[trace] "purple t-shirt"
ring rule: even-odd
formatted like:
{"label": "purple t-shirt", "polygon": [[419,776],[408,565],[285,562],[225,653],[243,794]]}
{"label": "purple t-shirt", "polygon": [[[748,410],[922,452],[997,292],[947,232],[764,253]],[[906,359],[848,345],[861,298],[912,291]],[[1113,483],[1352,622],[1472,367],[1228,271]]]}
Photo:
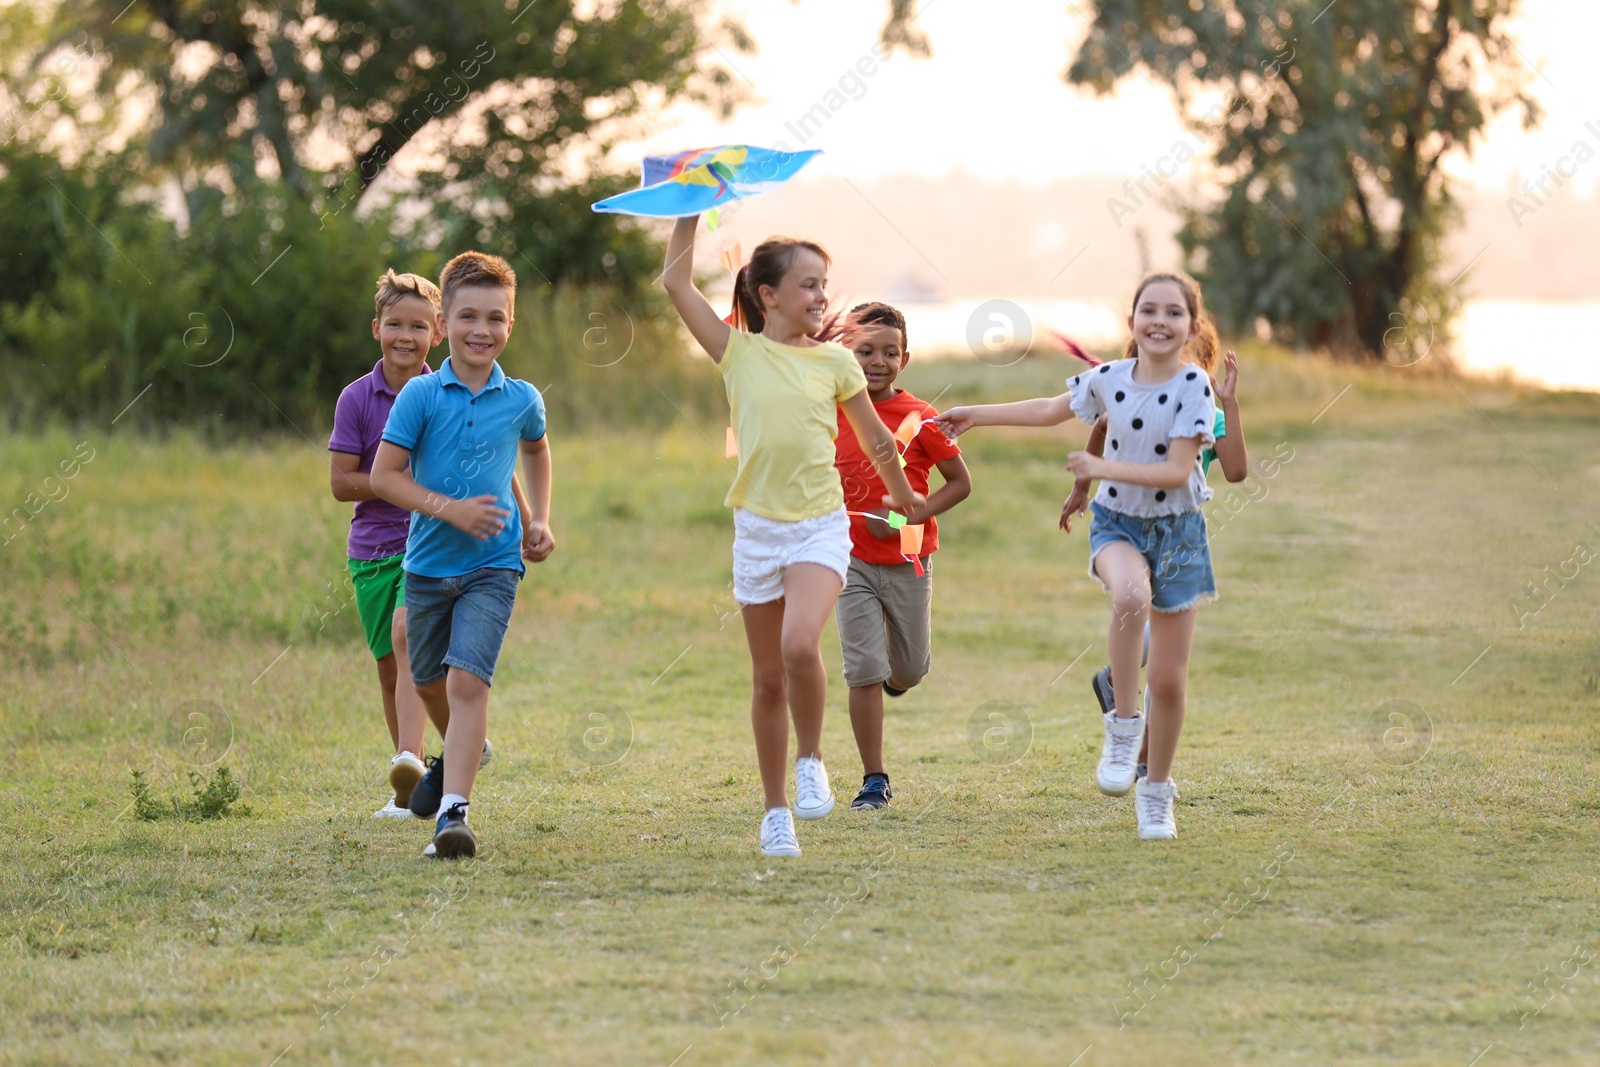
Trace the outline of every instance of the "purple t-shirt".
{"label": "purple t-shirt", "polygon": [[[337,402],[329,450],[359,456],[358,473],[370,473],[383,432],[397,395],[386,383],[381,358],[370,373],[343,388]],[[378,560],[405,553],[410,513],[384,500],[372,499],[355,502],[348,543],[348,557],[359,560]],[[425,362],[421,373],[431,373]]]}

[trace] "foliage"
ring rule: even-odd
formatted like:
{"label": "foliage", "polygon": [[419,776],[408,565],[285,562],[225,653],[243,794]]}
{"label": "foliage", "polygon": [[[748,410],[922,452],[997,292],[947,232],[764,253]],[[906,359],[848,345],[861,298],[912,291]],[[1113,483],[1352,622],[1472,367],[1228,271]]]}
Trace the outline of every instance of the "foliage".
{"label": "foliage", "polygon": [[[469,246],[505,255],[517,268],[536,319],[549,307],[602,301],[628,307],[654,343],[668,377],[685,372],[673,329],[644,321],[661,253],[657,238],[633,220],[590,212],[588,205],[635,180],[605,169],[604,152],[646,114],[677,99],[697,99],[727,111],[739,97],[726,70],[708,59],[718,41],[735,50],[752,47],[739,25],[706,17],[704,0],[653,0],[624,4],[474,2],[441,6],[415,0],[308,0],[302,3],[64,0],[0,9],[0,226],[9,251],[0,271],[0,410],[10,423],[69,419],[280,428],[315,438],[341,388],[378,358],[367,328],[374,279],[388,266],[434,275],[448,256]],[[587,336],[588,318],[563,328],[565,339]],[[647,421],[676,417],[664,402]]]}
{"label": "foliage", "polygon": [[1538,108],[1522,88],[1527,79],[1506,29],[1519,0],[1341,0],[1230,0],[1202,5],[1175,0],[1096,0],[1091,31],[1067,72],[1068,80],[1106,94],[1123,76],[1140,69],[1168,84],[1197,134],[1217,137],[1216,161],[1225,190],[1219,203],[1190,206],[1180,240],[1226,332],[1246,331],[1265,318],[1279,341],[1378,355],[1404,331],[1442,326],[1454,309],[1454,298],[1434,275],[1454,203],[1443,162],[1452,151],[1469,150],[1494,113],[1518,105],[1532,124]]}
{"label": "foliage", "polygon": [[169,818],[203,821],[233,816],[248,817],[252,812],[247,805],[235,806],[241,795],[241,786],[228,767],[222,766],[210,779],[196,769],[187,772],[192,791],[190,800],[171,799],[159,800],[141,770],[131,770],[130,792],[133,797],[135,817],[142,821],[156,821]]}

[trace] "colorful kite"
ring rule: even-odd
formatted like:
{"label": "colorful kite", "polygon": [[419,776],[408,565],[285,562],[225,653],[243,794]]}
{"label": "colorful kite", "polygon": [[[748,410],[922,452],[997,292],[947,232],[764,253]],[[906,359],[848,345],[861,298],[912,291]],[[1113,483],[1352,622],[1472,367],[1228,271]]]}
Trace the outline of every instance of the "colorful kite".
{"label": "colorful kite", "polygon": [[789,180],[821,150],[786,152],[746,145],[727,145],[685,151],[671,155],[646,157],[643,162],[641,188],[604,199],[591,206],[594,211],[647,217],[674,218],[712,212],[739,199],[764,193]]}

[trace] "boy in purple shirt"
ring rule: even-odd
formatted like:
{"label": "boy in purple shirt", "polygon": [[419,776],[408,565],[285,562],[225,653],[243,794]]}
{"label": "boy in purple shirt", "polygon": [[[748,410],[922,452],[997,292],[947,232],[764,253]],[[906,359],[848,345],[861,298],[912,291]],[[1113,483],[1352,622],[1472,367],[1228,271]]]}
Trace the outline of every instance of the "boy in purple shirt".
{"label": "boy in purple shirt", "polygon": [[[410,793],[426,771],[422,760],[425,726],[424,704],[411,680],[407,649],[403,562],[411,514],[378,497],[370,487],[370,471],[389,415],[400,389],[413,378],[431,372],[425,361],[427,352],[445,339],[440,321],[441,293],[431,280],[412,274],[396,274],[391,268],[378,282],[372,331],[383,355],[372,371],[346,386],[338,399],[330,442],[332,494],[336,500],[355,503],[348,544],[348,562],[356,603],[369,647],[375,658],[387,725],[395,751],[388,776],[395,794],[375,817],[410,818]],[[520,486],[513,482],[512,491],[522,513],[528,510]],[[447,717],[435,715],[435,724],[443,737],[448,724]],[[482,759],[485,764],[493,753],[486,739]]]}
{"label": "boy in purple shirt", "polygon": [[422,759],[425,707],[410,680],[406,649],[403,560],[410,514],[375,495],[370,488],[370,470],[394,399],[408,380],[429,372],[425,355],[443,339],[438,326],[439,290],[428,278],[388,271],[378,282],[372,331],[383,356],[370,372],[345,387],[338,399],[329,447],[331,455],[330,483],[334,499],[355,503],[348,544],[348,562],[356,603],[366,638],[376,664],[386,721],[395,752],[389,773],[395,796],[375,814],[379,817],[409,817],[410,790],[425,772]]}

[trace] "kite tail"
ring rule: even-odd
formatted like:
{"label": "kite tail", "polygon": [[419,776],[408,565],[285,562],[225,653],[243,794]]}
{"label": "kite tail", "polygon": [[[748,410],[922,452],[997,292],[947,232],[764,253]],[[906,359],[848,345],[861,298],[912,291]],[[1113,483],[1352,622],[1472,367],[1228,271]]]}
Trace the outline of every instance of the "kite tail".
{"label": "kite tail", "polygon": [[1048,332],[1067,353],[1092,367],[1100,366],[1104,362],[1089,355],[1083,348],[1070,338],[1059,332],[1050,329]]}

